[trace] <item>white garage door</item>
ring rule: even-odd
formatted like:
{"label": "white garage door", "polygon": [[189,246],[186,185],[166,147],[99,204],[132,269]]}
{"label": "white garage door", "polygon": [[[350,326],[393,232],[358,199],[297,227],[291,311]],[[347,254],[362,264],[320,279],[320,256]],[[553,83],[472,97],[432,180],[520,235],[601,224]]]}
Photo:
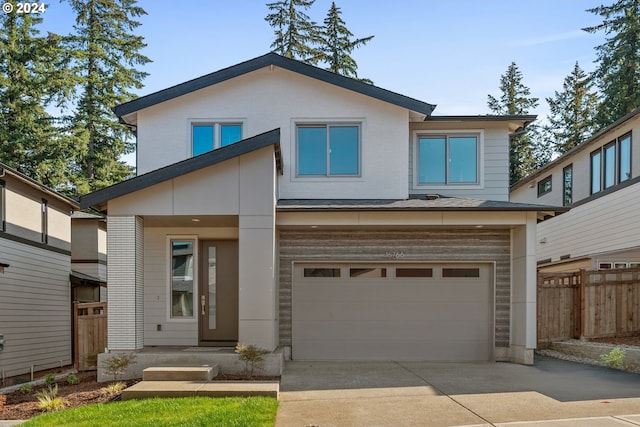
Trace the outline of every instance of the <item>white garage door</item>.
{"label": "white garage door", "polygon": [[485,361],[493,359],[493,264],[463,264],[411,265],[407,264],[367,265],[334,263],[330,264],[301,264],[294,267],[292,316],[292,358],[298,360],[417,360],[440,361]]}

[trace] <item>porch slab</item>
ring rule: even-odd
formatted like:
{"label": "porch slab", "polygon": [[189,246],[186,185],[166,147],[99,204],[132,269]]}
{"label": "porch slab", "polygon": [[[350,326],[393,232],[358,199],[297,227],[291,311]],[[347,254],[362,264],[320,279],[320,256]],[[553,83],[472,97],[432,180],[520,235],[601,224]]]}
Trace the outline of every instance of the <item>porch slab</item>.
{"label": "porch slab", "polygon": [[264,396],[277,398],[279,394],[279,384],[277,381],[269,382],[252,382],[248,381],[226,382],[172,381],[143,381],[124,390],[121,395],[121,400],[142,399],[157,397],[169,398],[201,396],[210,397],[239,397]]}
{"label": "porch slab", "polygon": [[148,367],[143,370],[143,381],[209,381],[218,374],[218,368],[216,364],[215,366],[189,367]]}

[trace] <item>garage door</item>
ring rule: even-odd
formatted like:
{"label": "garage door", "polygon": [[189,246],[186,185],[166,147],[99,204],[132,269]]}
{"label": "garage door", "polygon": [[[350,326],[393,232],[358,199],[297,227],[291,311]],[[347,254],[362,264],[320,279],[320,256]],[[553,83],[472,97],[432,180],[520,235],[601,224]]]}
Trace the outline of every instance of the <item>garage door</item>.
{"label": "garage door", "polygon": [[292,317],[292,358],[299,360],[418,360],[441,361],[485,361],[493,359],[493,264],[431,264],[412,265],[406,264],[372,265],[371,264],[302,264],[294,266]]}

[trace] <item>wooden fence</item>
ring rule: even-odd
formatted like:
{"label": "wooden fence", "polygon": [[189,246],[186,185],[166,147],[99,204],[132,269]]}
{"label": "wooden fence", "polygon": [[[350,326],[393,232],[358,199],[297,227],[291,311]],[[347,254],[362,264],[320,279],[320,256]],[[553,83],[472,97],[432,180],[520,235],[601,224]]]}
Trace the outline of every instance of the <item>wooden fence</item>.
{"label": "wooden fence", "polygon": [[537,289],[537,326],[538,348],[546,348],[551,342],[576,338],[591,338],[629,335],[640,332],[640,268],[629,269],[602,270],[590,271],[583,270],[575,273],[539,273]]}
{"label": "wooden fence", "polygon": [[102,353],[107,345],[107,302],[87,303],[82,303],[74,302],[74,359],[76,368],[80,371],[95,370],[95,357],[98,353]]}

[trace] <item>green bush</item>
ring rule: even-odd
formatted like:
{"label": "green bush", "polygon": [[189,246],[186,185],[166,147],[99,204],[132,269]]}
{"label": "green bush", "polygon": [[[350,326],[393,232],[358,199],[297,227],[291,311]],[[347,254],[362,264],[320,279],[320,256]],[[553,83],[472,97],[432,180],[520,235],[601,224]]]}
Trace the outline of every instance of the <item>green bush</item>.
{"label": "green bush", "polygon": [[256,368],[260,369],[260,365],[264,360],[264,355],[271,353],[267,350],[259,347],[252,344],[247,345],[238,343],[234,351],[239,355],[240,360],[245,361],[245,373],[248,374],[251,379],[254,374],[254,369]]}
{"label": "green bush", "polygon": [[48,375],[47,373],[44,379],[45,384],[51,387],[52,386],[55,384],[56,384],[56,379],[54,374],[50,373]]}
{"label": "green bush", "polygon": [[624,361],[625,355],[625,351],[619,347],[613,349],[607,354],[600,355],[600,359],[610,367],[615,367],[617,368],[622,366]]}
{"label": "green bush", "polygon": [[68,384],[73,385],[77,384],[79,383],[79,379],[77,375],[73,373],[69,373],[66,379],[66,380]]}
{"label": "green bush", "polygon": [[19,387],[19,392],[23,394],[27,394],[31,392],[33,389],[32,385],[30,383],[26,383]]}
{"label": "green bush", "polygon": [[58,385],[56,384],[52,387],[50,387],[37,393],[38,407],[45,412],[55,412],[65,408],[65,400],[61,397],[57,397],[58,391]]}

